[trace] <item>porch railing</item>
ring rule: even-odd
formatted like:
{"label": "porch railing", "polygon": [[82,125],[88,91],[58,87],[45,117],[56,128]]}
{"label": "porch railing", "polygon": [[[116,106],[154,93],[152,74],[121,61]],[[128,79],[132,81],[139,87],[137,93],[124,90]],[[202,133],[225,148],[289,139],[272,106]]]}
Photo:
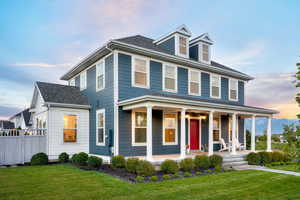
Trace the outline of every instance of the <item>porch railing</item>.
{"label": "porch railing", "polygon": [[0,137],[11,136],[39,136],[46,135],[47,131],[47,129],[0,129]]}

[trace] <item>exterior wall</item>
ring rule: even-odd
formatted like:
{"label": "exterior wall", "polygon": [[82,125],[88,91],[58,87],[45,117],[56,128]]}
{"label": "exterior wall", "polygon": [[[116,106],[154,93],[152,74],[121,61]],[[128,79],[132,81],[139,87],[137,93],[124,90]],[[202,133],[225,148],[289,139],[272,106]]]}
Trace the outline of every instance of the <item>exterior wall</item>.
{"label": "exterior wall", "polygon": [[37,128],[37,119],[40,120],[42,120],[42,122],[46,122],[46,127],[47,125],[47,107],[43,106],[43,100],[39,92],[38,93],[35,106],[35,111],[32,115],[32,119],[33,121],[32,126],[33,128]]}
{"label": "exterior wall", "polygon": [[[60,153],[65,152],[72,155],[76,153],[83,152],[89,153],[89,111],[87,110],[63,108],[51,108],[48,112],[49,119],[48,122],[48,129],[47,134],[48,144],[47,142],[48,147],[48,151],[49,159],[57,159]],[[64,143],[63,138],[64,116],[66,114],[72,114],[77,116],[77,143]]]}
{"label": "exterior wall", "polygon": [[175,54],[175,36],[174,36],[169,39],[159,44],[158,46],[166,50],[171,54]]}

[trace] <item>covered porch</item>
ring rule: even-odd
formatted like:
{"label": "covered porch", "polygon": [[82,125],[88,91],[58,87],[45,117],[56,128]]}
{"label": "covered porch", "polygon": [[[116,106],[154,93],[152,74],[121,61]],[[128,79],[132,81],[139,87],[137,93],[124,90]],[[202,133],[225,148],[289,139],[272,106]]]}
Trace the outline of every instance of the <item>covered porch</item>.
{"label": "covered porch", "polygon": [[[189,157],[193,158],[197,155],[208,155],[217,154],[226,156],[227,155],[246,154],[251,151],[255,151],[255,117],[264,117],[268,119],[267,136],[267,151],[271,151],[271,124],[272,116],[276,111],[246,106],[213,103],[184,99],[156,96],[145,96],[127,100],[119,103],[122,107],[123,111],[132,111],[132,132],[137,132],[132,135],[133,145],[135,139],[142,140],[143,136],[137,136],[137,133],[141,135],[144,130],[144,143],[140,146],[145,146],[146,151],[145,155],[134,155],[134,156],[154,162],[169,159],[178,160]],[[244,123],[245,118],[252,118],[251,143],[251,150],[246,150],[246,133]],[[174,153],[163,149],[159,152],[156,150],[157,132],[162,135],[161,142],[162,146],[178,147],[178,152]],[[162,120],[162,126],[159,130],[156,125],[158,120]],[[162,112],[161,117],[154,116],[153,113]],[[135,126],[137,124],[142,126]]]}

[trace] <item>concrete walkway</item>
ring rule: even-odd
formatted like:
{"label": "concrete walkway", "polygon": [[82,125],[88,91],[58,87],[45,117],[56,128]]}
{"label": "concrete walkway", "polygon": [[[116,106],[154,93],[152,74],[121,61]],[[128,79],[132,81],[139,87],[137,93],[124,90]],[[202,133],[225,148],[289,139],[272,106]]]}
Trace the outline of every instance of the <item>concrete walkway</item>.
{"label": "concrete walkway", "polygon": [[273,169],[260,166],[250,165],[245,165],[241,166],[235,166],[234,169],[237,170],[258,170],[262,171],[278,173],[283,174],[298,176],[300,177],[300,173],[291,171],[281,170]]}

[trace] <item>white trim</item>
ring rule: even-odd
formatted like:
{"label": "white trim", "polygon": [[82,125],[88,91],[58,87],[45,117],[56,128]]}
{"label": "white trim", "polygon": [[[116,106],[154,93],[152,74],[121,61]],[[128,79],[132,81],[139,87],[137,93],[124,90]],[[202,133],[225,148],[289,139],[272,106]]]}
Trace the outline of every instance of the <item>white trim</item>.
{"label": "white trim", "polygon": [[[221,120],[221,115],[220,115],[216,117],[214,117],[214,119],[218,118],[219,119],[219,140],[221,139],[220,138],[222,138],[221,130],[222,132],[221,125],[222,125]],[[214,141],[213,139],[213,144],[220,144],[220,141],[218,141]],[[214,128],[213,131],[215,130]]]}
{"label": "white trim", "polygon": [[[167,111],[164,110],[163,113],[163,133],[162,144],[165,145],[178,145],[178,114],[177,112]],[[176,121],[175,128],[175,141],[173,142],[166,142],[165,139],[165,114],[175,114],[176,116],[175,121],[176,119],[175,123]]]}
{"label": "white trim", "polygon": [[113,56],[114,54],[114,155],[118,155],[119,153],[119,107],[118,105],[119,93],[118,70],[118,51],[114,51]]}
{"label": "white trim", "polygon": [[[229,78],[228,81],[228,99],[231,101],[238,101],[239,99],[238,97],[239,95],[238,91],[239,93],[238,86],[238,80],[237,79]],[[232,99],[231,96],[231,80],[236,81],[236,99]]]}
{"label": "white trim", "polygon": [[[162,71],[163,69],[162,77],[163,91],[177,93],[178,89],[178,67],[175,65],[169,63],[163,62],[163,64]],[[169,67],[174,67],[175,69],[175,90],[165,88],[165,71],[166,65],[171,66]]]}
{"label": "white trim", "polygon": [[[100,91],[104,89],[105,89],[106,72],[106,68],[105,59],[100,59],[96,64],[95,62],[96,70],[96,92]],[[103,66],[103,86],[102,88],[98,88],[98,73],[100,76],[99,71],[99,67],[102,66]],[[104,65],[99,65],[102,63]]]}
{"label": "white trim", "polygon": [[[85,90],[87,87],[87,71],[85,70],[81,72],[80,75],[80,90]],[[85,80],[83,82],[83,78],[84,76]]]}
{"label": "white trim", "polygon": [[[175,30],[168,33],[162,36],[154,41],[152,42],[158,45],[159,44],[168,39],[165,38],[168,38],[176,33],[179,33],[187,36],[191,36],[191,32],[190,31],[185,24],[182,24],[182,25],[176,28]],[[183,30],[180,30],[184,28],[187,31],[181,31]]]}
{"label": "white trim", "polygon": [[[209,34],[207,33],[203,33],[205,34],[196,37],[190,40],[190,42],[192,45],[196,44],[200,41],[206,42],[207,43],[212,44],[214,43],[209,36]],[[208,36],[209,40],[205,39],[206,36],[207,38]]]}
{"label": "white trim", "polygon": [[[133,109],[132,114],[131,122],[132,124],[132,135],[131,133],[132,139],[132,146],[146,146],[147,144],[147,140],[143,143],[136,143],[135,140],[135,116],[136,112],[142,112],[147,114],[147,112],[145,111],[134,111]],[[147,132],[147,126],[145,127],[139,127],[141,128],[145,128],[146,130],[146,132]],[[147,135],[148,134],[146,133],[146,137],[147,139]]]}
{"label": "white trim", "polygon": [[[180,34],[175,34],[175,55],[177,55],[181,57],[188,58],[189,58],[189,41],[188,37]],[[180,37],[182,37],[186,39],[186,54],[181,54],[180,51]]]}
{"label": "white trim", "polygon": [[[96,146],[105,146],[106,134],[106,125],[105,127],[106,122],[105,109],[98,109],[96,112]],[[98,125],[99,121],[98,116],[99,114],[103,114],[103,141],[102,143],[98,142],[98,129],[99,127],[98,128],[99,123]]]}
{"label": "white trim", "polygon": [[[202,91],[201,90],[201,80],[202,72],[200,70],[188,69],[188,94],[190,95],[201,96]],[[198,91],[200,92],[196,93],[193,93],[192,94],[190,85],[191,81],[191,74],[192,72],[196,72],[200,74],[197,75],[199,76],[199,80],[198,84],[199,86]]]}
{"label": "white trim", "polygon": [[[210,45],[203,42],[199,42],[198,45],[198,59],[199,61],[204,63],[206,64],[210,64],[211,62],[211,47]],[[203,58],[203,45],[207,45],[208,47],[208,61],[205,61]]]}
{"label": "white trim", "polygon": [[[221,76],[217,74],[210,73],[209,76],[210,74],[210,97],[213,98],[221,99]],[[219,89],[219,96],[213,96],[212,93],[212,76],[217,76],[219,80],[219,87],[218,85]]]}
{"label": "white trim", "polygon": [[[150,62],[149,58],[141,56],[133,55],[135,56],[131,56],[131,77],[132,87],[146,88],[149,89],[150,87]],[[137,59],[138,59],[146,61],[146,74],[147,72],[146,76],[147,80],[146,79],[147,84],[146,86],[142,85],[139,85],[135,83],[135,73],[134,60]]]}
{"label": "white trim", "polygon": [[69,86],[75,86],[75,78],[73,78],[69,80]]}

